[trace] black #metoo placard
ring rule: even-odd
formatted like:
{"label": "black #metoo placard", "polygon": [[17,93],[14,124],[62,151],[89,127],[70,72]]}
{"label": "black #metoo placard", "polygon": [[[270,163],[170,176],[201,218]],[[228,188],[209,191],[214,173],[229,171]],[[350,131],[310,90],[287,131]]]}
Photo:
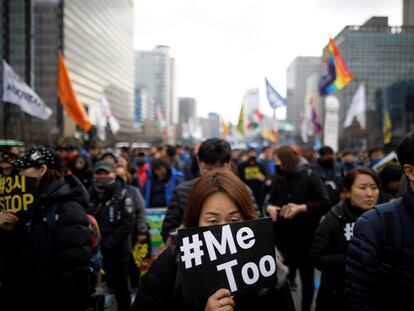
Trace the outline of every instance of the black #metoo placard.
{"label": "black #metoo placard", "polygon": [[183,282],[183,300],[188,303],[193,301],[206,299],[220,288],[228,288],[235,296],[262,288],[276,285],[277,280],[276,271],[275,248],[272,222],[270,218],[205,227],[182,229],[178,230],[180,256],[179,269]]}

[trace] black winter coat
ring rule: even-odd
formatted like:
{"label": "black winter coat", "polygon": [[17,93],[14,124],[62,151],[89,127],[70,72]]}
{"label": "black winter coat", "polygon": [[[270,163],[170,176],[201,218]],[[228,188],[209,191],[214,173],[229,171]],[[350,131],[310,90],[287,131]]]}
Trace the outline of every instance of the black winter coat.
{"label": "black winter coat", "polygon": [[[181,224],[184,216],[184,213],[187,203],[188,196],[194,185],[197,182],[198,178],[182,182],[175,188],[172,198],[168,206],[165,218],[163,222],[161,234],[165,242],[166,242],[170,234],[176,230]],[[255,199],[251,190],[247,187],[250,194],[253,206],[259,218],[262,214],[257,205]]]}
{"label": "black winter coat", "polygon": [[321,284],[318,293],[316,304],[316,311],[345,310],[343,297],[344,283],[345,260],[348,246],[352,237],[352,229],[356,220],[365,211],[354,207],[347,200],[335,206],[326,214],[316,231],[310,253],[314,266],[322,272],[321,279]]}
{"label": "black winter coat", "polygon": [[[19,218],[19,224],[10,232],[6,232],[0,229],[0,309],[5,311],[12,310],[84,310],[94,289],[91,279],[90,260],[92,252],[90,237],[89,224],[85,211],[89,198],[88,194],[77,178],[72,176],[68,176],[53,181],[45,187],[44,191],[39,195],[32,210],[33,214],[29,219]],[[51,209],[55,209],[55,221],[53,227],[47,222]]]}
{"label": "black winter coat", "polygon": [[[182,297],[182,285],[177,279],[178,262],[177,261],[177,253],[168,247],[157,259],[149,271],[143,277],[133,305],[131,311],[162,311],[166,310],[195,311],[201,311],[205,309],[206,302],[201,302],[189,304],[184,303]],[[274,288],[269,288],[264,290],[235,297],[235,306],[234,311],[255,310],[270,310],[291,311],[295,310],[294,303],[288,286],[285,281],[278,289]]]}
{"label": "black winter coat", "polygon": [[329,210],[329,197],[325,187],[320,178],[309,169],[305,167],[299,167],[298,170],[286,178],[284,178],[277,174],[273,178],[269,203],[281,207],[289,203],[302,204],[307,204],[307,212],[298,214],[291,220],[279,217],[274,224],[275,241],[277,247],[288,262],[298,264],[308,260],[308,256],[314,233],[319,223],[321,218]]}
{"label": "black winter coat", "polygon": [[392,269],[390,276],[380,272],[381,265],[384,261],[384,228],[382,216],[379,212],[381,205],[375,207],[362,215],[355,224],[353,232],[354,236],[349,246],[345,272],[345,300],[348,310],[380,311],[387,310],[399,311],[414,310],[414,300],[413,296],[414,290],[414,193],[408,186],[402,200],[395,203],[393,208],[400,216],[400,226],[394,226],[394,237],[401,235],[402,248],[396,258],[396,264],[390,264]]}
{"label": "black winter coat", "polygon": [[112,188],[107,190],[103,193],[98,192],[93,186],[90,190],[91,200],[87,212],[95,217],[98,223],[102,235],[101,246],[104,257],[109,254],[128,255],[131,251],[131,235],[135,221],[135,214],[132,209],[126,209],[127,190],[127,186],[123,180],[117,177],[116,181]]}

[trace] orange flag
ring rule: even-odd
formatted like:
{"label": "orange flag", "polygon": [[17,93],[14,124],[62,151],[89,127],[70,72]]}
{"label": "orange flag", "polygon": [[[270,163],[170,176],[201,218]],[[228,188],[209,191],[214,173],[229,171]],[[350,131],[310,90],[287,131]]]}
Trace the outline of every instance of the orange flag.
{"label": "orange flag", "polygon": [[59,58],[58,81],[58,96],[60,101],[69,117],[75,121],[85,132],[88,132],[92,126],[87,114],[84,108],[78,100],[77,98],[70,79],[68,71],[64,63],[63,53],[59,52]]}

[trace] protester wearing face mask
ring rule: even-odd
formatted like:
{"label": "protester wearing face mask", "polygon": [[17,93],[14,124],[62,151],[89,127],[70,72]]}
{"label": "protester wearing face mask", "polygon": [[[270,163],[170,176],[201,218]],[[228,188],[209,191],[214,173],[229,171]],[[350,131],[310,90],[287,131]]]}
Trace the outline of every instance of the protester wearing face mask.
{"label": "protester wearing face mask", "polygon": [[0,153],[0,177],[5,177],[15,175],[18,173],[11,162],[12,161],[16,159],[18,157],[13,153],[4,151]]}
{"label": "protester wearing face mask", "polygon": [[309,169],[301,159],[297,152],[291,146],[287,145],[277,149],[275,158],[276,164],[281,166],[276,168],[276,174],[273,179],[270,194],[269,204],[266,209],[267,214],[271,217],[274,223],[275,243],[278,248],[286,259],[286,263],[289,268],[289,280],[292,287],[294,287],[295,281],[296,269],[300,272],[302,291],[302,311],[310,311],[313,299],[314,289],[314,268],[312,262],[308,256],[313,236],[322,216],[329,210],[329,197],[325,188],[320,178]]}
{"label": "protester wearing face mask", "polygon": [[[215,289],[207,300],[201,300],[191,303],[185,303],[183,297],[183,281],[178,269],[179,251],[177,238],[169,239],[168,248],[160,254],[150,269],[143,277],[133,305],[130,311],[159,311],[163,310],[198,311],[224,311],[269,310],[290,311],[294,310],[294,305],[286,279],[286,269],[279,255],[276,255],[278,280],[274,285],[255,291],[232,296],[229,290],[225,288]],[[225,224],[256,219],[257,215],[253,207],[249,192],[241,180],[227,169],[222,169],[215,171],[205,172],[194,184],[189,194],[186,208],[184,214],[183,227],[199,227]]]}
{"label": "protester wearing face mask", "polygon": [[91,199],[88,213],[95,217],[99,225],[102,234],[101,247],[104,259],[103,266],[105,273],[105,278],[109,287],[113,289],[115,297],[117,301],[119,311],[129,310],[131,301],[130,296],[130,289],[128,279],[129,275],[128,270],[131,253],[131,238],[132,226],[134,222],[134,213],[125,206],[127,190],[126,184],[122,178],[116,176],[115,168],[112,163],[104,161],[100,161],[95,164],[93,179],[93,185],[90,190]]}
{"label": "protester wearing face mask", "polygon": [[238,167],[238,174],[240,178],[252,191],[259,209],[262,210],[263,205],[265,198],[266,192],[265,185],[267,178],[267,173],[265,168],[262,164],[257,161],[257,152],[254,148],[250,148],[248,152],[248,161],[241,163]]}
{"label": "protester wearing face mask", "polygon": [[77,178],[73,176],[64,176],[62,161],[53,150],[44,148],[34,149],[20,158],[12,161],[13,167],[20,168],[20,175],[38,179],[34,204],[30,206],[29,212],[21,212],[17,215],[10,210],[0,213],[0,292],[1,310],[7,311],[12,310],[86,310],[95,286],[91,281],[90,258],[92,251],[90,241],[89,222],[85,212],[88,202],[88,194]]}
{"label": "protester wearing face mask", "polygon": [[340,164],[335,161],[334,152],[332,148],[328,146],[321,147],[318,152],[320,157],[316,162],[312,168],[316,175],[320,177],[324,183],[328,192],[330,200],[330,205],[332,206],[338,203],[340,199],[340,195],[342,187],[341,182],[344,175],[344,171]]}

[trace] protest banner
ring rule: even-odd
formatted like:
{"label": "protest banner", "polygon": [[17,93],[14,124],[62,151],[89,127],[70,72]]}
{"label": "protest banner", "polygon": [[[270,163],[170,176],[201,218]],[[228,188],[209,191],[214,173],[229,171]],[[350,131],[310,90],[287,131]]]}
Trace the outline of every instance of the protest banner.
{"label": "protest banner", "polygon": [[11,210],[17,214],[29,211],[30,207],[33,203],[37,180],[36,178],[14,175],[16,176],[12,176],[4,177],[0,178],[0,212],[3,212],[7,210]]}
{"label": "protest banner", "polygon": [[276,269],[275,248],[272,222],[270,218],[205,227],[178,229],[178,236],[180,255],[179,269],[183,282],[183,296],[184,302],[188,303],[199,300],[205,300],[220,288],[227,288],[235,295],[239,295],[270,286],[275,286],[277,282]]}
{"label": "protest banner", "polygon": [[380,161],[371,168],[377,173],[381,172],[383,168],[384,168],[389,165],[395,165],[399,166],[401,164],[399,164],[397,155],[395,151],[392,151]]}
{"label": "protest banner", "polygon": [[164,250],[165,246],[163,239],[161,235],[163,221],[165,217],[166,211],[166,207],[161,207],[159,208],[147,208],[146,211],[147,222],[149,227],[149,232],[151,240],[151,256],[156,257]]}

